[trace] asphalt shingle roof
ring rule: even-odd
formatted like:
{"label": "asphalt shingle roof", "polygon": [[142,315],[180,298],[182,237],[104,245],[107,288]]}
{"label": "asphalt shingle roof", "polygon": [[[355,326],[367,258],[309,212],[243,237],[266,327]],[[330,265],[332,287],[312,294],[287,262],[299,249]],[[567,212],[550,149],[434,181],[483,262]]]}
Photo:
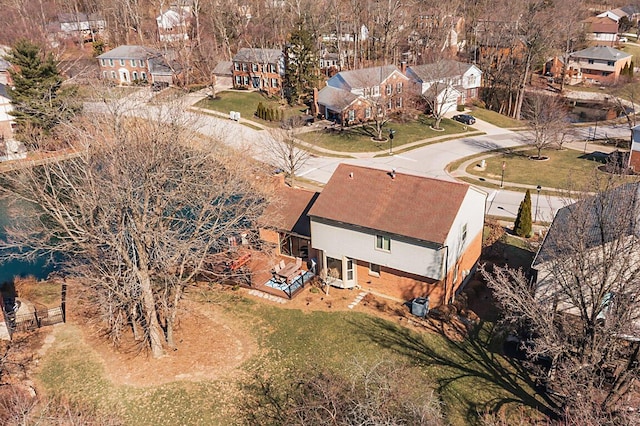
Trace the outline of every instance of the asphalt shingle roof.
{"label": "asphalt shingle roof", "polygon": [[614,61],[626,58],[632,56],[629,54],[621,51],[607,46],[596,46],[574,52],[569,55],[573,58],[578,58],[599,60]]}
{"label": "asphalt shingle roof", "polygon": [[277,63],[283,55],[282,50],[278,49],[249,48],[248,48],[241,48],[238,52],[233,58],[233,61],[239,62],[258,63]]}
{"label": "asphalt shingle roof", "polygon": [[442,78],[448,78],[461,76],[470,69],[474,65],[457,61],[447,60],[446,60],[433,63],[409,67],[411,71],[421,79],[426,82]]}
{"label": "asphalt shingle roof", "polygon": [[[394,65],[384,65],[386,66],[375,67],[346,71],[341,71],[331,79],[339,78],[345,81],[351,89],[371,87],[379,85],[391,75],[394,71],[398,71],[398,68]],[[332,84],[328,82],[328,86]]]}
{"label": "asphalt shingle roof", "polygon": [[335,111],[341,111],[353,103],[358,97],[350,92],[329,86],[326,86],[318,92],[318,103],[327,107]]}
{"label": "asphalt shingle roof", "polygon": [[345,164],[340,164],[310,210],[309,216],[352,225],[433,243],[444,244],[454,220],[469,189],[469,184],[445,181],[430,178],[398,173],[393,177],[391,171]]}
{"label": "asphalt shingle roof", "polygon": [[[552,260],[575,254],[582,250],[598,247],[623,235],[630,235],[634,232],[638,232],[637,224],[640,219],[640,183],[629,183],[559,209],[533,262],[533,267]],[[567,232],[579,232],[578,240],[581,244],[576,245],[576,238],[567,238]]]}
{"label": "asphalt shingle roof", "polygon": [[134,45],[123,45],[115,48],[96,57],[99,59],[141,59],[145,60],[153,57],[160,56],[162,53],[158,50],[144,46]]}

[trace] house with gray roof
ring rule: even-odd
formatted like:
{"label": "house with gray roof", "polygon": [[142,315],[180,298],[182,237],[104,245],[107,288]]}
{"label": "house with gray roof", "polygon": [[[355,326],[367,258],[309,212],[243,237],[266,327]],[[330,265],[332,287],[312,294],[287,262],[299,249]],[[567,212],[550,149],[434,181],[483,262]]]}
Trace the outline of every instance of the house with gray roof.
{"label": "house with gray roof", "polygon": [[[614,187],[583,199],[559,209],[531,265],[531,277],[535,298],[541,308],[552,309],[559,313],[605,319],[611,301],[615,302],[616,297],[632,297],[638,301],[638,261],[640,257],[640,183],[634,182]],[[630,313],[633,319],[623,327],[632,326],[634,335],[640,336],[640,309],[635,309]],[[619,334],[631,334],[631,330],[617,329]]]}
{"label": "house with gray roof", "polygon": [[232,71],[234,88],[239,89],[246,89],[262,91],[272,95],[282,93],[282,82],[285,72],[285,59],[283,51],[279,49],[241,48],[233,58],[233,67]]}
{"label": "house with gray roof", "polygon": [[315,100],[319,114],[340,124],[349,125],[371,120],[374,114],[378,114],[398,111],[403,109],[408,99],[409,79],[394,65],[382,66],[339,72],[327,81],[327,86],[320,90]]}
{"label": "house with gray roof", "polygon": [[173,84],[175,78],[179,75],[181,68],[177,63],[171,60],[172,52],[169,51],[165,52],[149,47],[136,45],[122,45],[97,57],[100,67],[101,77],[106,80],[121,84],[154,83],[162,83]]}
{"label": "house with gray roof", "polygon": [[571,77],[570,84],[576,84],[580,82],[586,82],[596,84],[613,84],[619,79],[622,69],[626,66],[631,66],[632,59],[632,55],[608,46],[594,46],[570,54],[568,66],[568,72]]}
{"label": "house with gray roof", "polygon": [[417,93],[424,95],[428,89],[435,85],[450,86],[461,94],[460,98],[456,100],[458,104],[464,104],[468,101],[478,97],[480,88],[482,83],[482,72],[476,65],[450,60],[442,60],[427,64],[407,67],[407,77],[414,82]]}

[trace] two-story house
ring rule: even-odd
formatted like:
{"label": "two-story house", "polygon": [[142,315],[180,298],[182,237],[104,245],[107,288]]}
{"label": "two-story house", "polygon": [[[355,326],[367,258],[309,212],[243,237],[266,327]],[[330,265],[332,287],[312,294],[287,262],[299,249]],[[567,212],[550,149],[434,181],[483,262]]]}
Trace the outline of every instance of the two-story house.
{"label": "two-story house", "polygon": [[317,255],[318,269],[332,285],[343,288],[360,288],[402,301],[421,296],[429,296],[429,305],[433,307],[450,302],[473,272],[481,252],[486,193],[464,183],[446,181],[383,170],[345,164],[340,164],[309,211],[312,247]]}
{"label": "two-story house", "polygon": [[632,55],[607,46],[594,46],[570,54],[570,59],[568,65],[569,73],[572,77],[571,83],[575,83],[585,81],[595,83],[604,83],[611,84],[617,82],[621,71],[626,66],[630,66],[632,59]]}
{"label": "two-story house", "polygon": [[441,113],[444,113],[450,110],[455,110],[456,104],[464,104],[470,100],[478,98],[482,80],[482,72],[476,65],[450,60],[441,60],[433,63],[407,67],[407,77],[413,81],[414,89],[418,95],[425,96],[431,87],[436,87],[438,92],[434,95],[443,97],[439,101],[442,105]]}
{"label": "two-story house", "polygon": [[263,91],[269,94],[280,94],[282,91],[282,83],[285,72],[285,59],[283,51],[278,49],[246,48],[242,48],[233,58],[233,67],[232,71],[233,83],[234,88],[239,89],[253,89]]}
{"label": "two-story house", "polygon": [[602,46],[603,45],[614,46],[618,39],[617,35],[618,31],[618,22],[610,17],[604,16],[600,17],[596,16],[583,19],[582,23],[587,39],[590,44]]}
{"label": "two-story house", "polygon": [[175,7],[160,13],[160,15],[156,17],[156,21],[158,30],[158,34],[160,42],[173,43],[189,40],[189,33],[190,17],[189,13],[181,8]]}
{"label": "two-story house", "polygon": [[326,86],[319,91],[316,101],[318,113],[328,119],[344,125],[348,125],[371,120],[375,114],[384,113],[402,110],[409,99],[409,79],[394,65],[382,66],[339,72],[328,80]]}
{"label": "two-story house", "polygon": [[166,53],[149,47],[134,45],[123,45],[98,56],[101,77],[105,80],[108,80],[119,84],[152,83],[163,83],[172,84],[175,78],[180,71],[179,65],[171,62],[169,57],[170,53]]}

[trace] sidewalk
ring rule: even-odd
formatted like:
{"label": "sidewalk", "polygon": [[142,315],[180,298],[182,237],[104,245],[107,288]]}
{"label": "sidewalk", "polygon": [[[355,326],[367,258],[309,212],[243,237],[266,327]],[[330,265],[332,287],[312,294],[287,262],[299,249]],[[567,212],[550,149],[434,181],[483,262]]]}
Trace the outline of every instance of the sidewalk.
{"label": "sidewalk", "polygon": [[[449,175],[455,178],[463,177],[476,180],[474,185],[482,187],[485,182],[493,185],[500,186],[501,182],[499,179],[484,178],[480,179],[478,175],[471,174],[466,171],[472,164],[479,164],[481,160],[496,156],[495,152],[485,154],[475,157],[460,164],[456,169],[449,172]],[[573,141],[563,144],[566,148],[587,153],[600,152],[607,154],[614,152],[617,148],[581,141]],[[519,188],[524,190],[528,189],[536,191],[538,186],[504,181],[502,187],[507,187],[510,189]],[[543,190],[548,191],[561,192],[564,190],[557,188],[545,188]],[[516,148],[516,150],[531,148],[527,146],[528,147]]]}

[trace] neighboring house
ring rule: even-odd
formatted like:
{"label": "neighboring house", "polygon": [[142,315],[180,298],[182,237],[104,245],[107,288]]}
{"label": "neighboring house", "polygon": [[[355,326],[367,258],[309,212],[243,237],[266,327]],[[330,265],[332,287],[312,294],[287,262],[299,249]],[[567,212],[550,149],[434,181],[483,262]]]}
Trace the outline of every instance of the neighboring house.
{"label": "neighboring house", "polygon": [[625,16],[627,14],[620,9],[616,9],[614,10],[609,10],[599,14],[595,17],[602,18],[608,18],[614,20],[617,24],[621,18]]}
{"label": "neighboring house", "polygon": [[629,161],[628,166],[636,172],[640,172],[640,124],[631,129],[632,133],[631,142],[631,149],[629,157]]}
{"label": "neighboring house", "polygon": [[276,190],[271,204],[266,208],[261,220],[259,232],[261,240],[275,246],[277,256],[299,257],[306,261],[312,258],[317,258],[317,254],[311,251],[311,232],[308,212],[319,194],[316,192],[303,189],[291,188],[282,183]]}
{"label": "neighboring house", "polygon": [[[478,98],[482,80],[482,72],[476,65],[449,60],[443,60],[429,64],[408,67],[406,76],[414,82],[416,92],[421,95],[425,95],[432,86],[451,86],[460,94],[459,98],[453,100],[453,94],[447,94],[447,100],[441,99],[440,102],[446,102],[450,104],[444,112],[452,107],[454,108],[458,104],[466,104],[469,100]],[[438,96],[444,96],[442,93],[445,87],[440,87]]]}
{"label": "neighboring house", "polygon": [[172,84],[180,71],[178,64],[171,63],[168,57],[170,55],[152,48],[135,45],[123,45],[98,56],[101,77],[106,80],[112,81],[121,84],[130,84],[140,82],[156,83],[160,82]]}
{"label": "neighboring house", "polygon": [[[442,51],[447,50],[454,55],[464,48],[465,44],[464,36],[465,26],[465,22],[464,17],[448,15],[440,16],[437,11],[430,13],[422,13],[417,16],[415,28],[408,36],[407,41],[416,51],[418,47],[432,47]],[[438,43],[438,46],[429,46],[434,43]],[[435,34],[437,39],[433,38]]]}
{"label": "neighboring house", "polygon": [[[7,61],[1,57],[0,58],[0,84],[9,85],[12,83],[10,73],[9,75],[9,71],[11,68],[11,64]],[[0,49],[0,54],[4,54],[3,53]]]}
{"label": "neighboring house", "polygon": [[604,16],[605,17],[590,17],[582,21],[582,23],[587,39],[590,44],[601,46],[604,45],[613,46],[617,43],[618,37],[617,35],[618,31],[618,22],[612,18]]}
{"label": "neighboring house", "polygon": [[640,17],[640,5],[636,3],[637,4],[631,4],[614,10],[615,13],[615,11],[619,11],[619,13],[623,13],[631,22],[637,22]]}
{"label": "neighboring house", "polygon": [[58,32],[62,37],[76,37],[80,38],[84,41],[95,41],[96,36],[100,36],[103,34],[106,27],[106,21],[102,15],[95,13],[85,14],[87,13],[64,13],[58,15],[58,23],[59,27]]}
{"label": "neighboring house", "polygon": [[612,84],[618,81],[621,70],[626,66],[630,66],[632,59],[632,55],[607,46],[594,46],[586,49],[571,53],[568,65],[569,73],[573,76],[569,84],[573,84],[585,81],[593,83],[603,83]]}
{"label": "neighboring house", "polygon": [[316,101],[319,114],[342,125],[349,125],[370,120],[382,111],[391,112],[402,110],[409,99],[408,79],[395,65],[387,65],[356,70],[339,72],[327,81],[327,85],[318,94]]}
{"label": "neighboring house", "polygon": [[285,60],[283,51],[279,49],[243,48],[233,57],[233,67],[232,71],[234,88],[239,89],[253,89],[263,91],[269,94],[280,94],[282,91],[282,83],[285,72]]}
{"label": "neighboring house", "polygon": [[13,135],[13,126],[15,125],[14,118],[10,113],[13,109],[11,102],[10,93],[10,88],[5,84],[0,83],[0,137],[5,138],[11,138]]}
{"label": "neighboring house", "polygon": [[162,13],[156,18],[159,40],[163,42],[171,43],[189,40],[189,19],[190,17],[186,12],[179,8],[171,8]]}
{"label": "neighboring house", "polygon": [[336,27],[330,26],[332,32],[324,32],[320,37],[323,42],[337,42],[337,41],[350,43],[362,41],[366,41],[369,36],[369,30],[365,24],[359,25],[346,21],[340,21]]}
{"label": "neighboring house", "polygon": [[[531,265],[531,278],[536,298],[542,306],[552,307],[558,312],[576,315],[596,306],[603,311],[597,316],[604,319],[606,315],[606,303],[617,295],[623,295],[629,289],[637,289],[637,262],[640,256],[638,220],[640,216],[640,184],[636,182],[624,184],[559,209]],[[585,287],[581,291],[573,285],[580,281]],[[630,324],[640,329],[640,323]],[[640,312],[635,312],[635,318],[640,317]]]}
{"label": "neighboring house", "polygon": [[331,77],[342,70],[344,62],[344,54],[342,59],[338,53],[330,52],[326,49],[323,48],[320,55],[319,60],[319,68],[322,73],[327,76]]}
{"label": "neighboring house", "polygon": [[434,179],[345,164],[340,164],[309,211],[313,249],[318,250],[318,270],[332,285],[343,288],[360,288],[403,301],[420,296],[428,296],[430,308],[450,302],[474,271],[481,252],[486,194],[468,184]]}

